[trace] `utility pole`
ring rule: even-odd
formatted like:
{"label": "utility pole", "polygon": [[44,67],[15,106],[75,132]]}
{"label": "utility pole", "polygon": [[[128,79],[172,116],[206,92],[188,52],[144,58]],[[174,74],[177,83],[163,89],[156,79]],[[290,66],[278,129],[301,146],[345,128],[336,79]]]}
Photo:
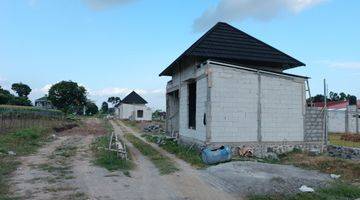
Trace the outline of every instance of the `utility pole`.
{"label": "utility pole", "polygon": [[328,116],[327,99],[328,90],[327,88],[326,79],[324,79],[324,145],[327,145],[328,143]]}
{"label": "utility pole", "polygon": [[355,104],[356,108],[356,114],[355,112],[356,121],[356,133],[359,134],[359,116],[360,118],[359,110],[357,106],[357,100],[356,102],[356,106]]}

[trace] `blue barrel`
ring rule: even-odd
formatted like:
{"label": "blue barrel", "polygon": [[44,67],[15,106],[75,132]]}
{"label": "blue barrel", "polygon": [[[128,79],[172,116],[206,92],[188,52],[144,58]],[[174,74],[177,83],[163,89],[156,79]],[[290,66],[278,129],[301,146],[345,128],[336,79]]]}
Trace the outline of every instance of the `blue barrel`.
{"label": "blue barrel", "polygon": [[202,159],[204,163],[209,164],[214,164],[224,162],[231,160],[232,156],[232,152],[230,147],[228,146],[222,146],[219,148],[213,149],[207,148],[203,149],[202,152]]}

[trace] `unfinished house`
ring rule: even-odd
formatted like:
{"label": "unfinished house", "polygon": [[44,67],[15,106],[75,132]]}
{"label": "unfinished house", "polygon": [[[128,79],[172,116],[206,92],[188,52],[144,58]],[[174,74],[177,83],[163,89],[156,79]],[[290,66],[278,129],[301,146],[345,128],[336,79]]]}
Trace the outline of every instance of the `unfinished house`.
{"label": "unfinished house", "polygon": [[302,143],[305,139],[305,114],[306,104],[305,85],[307,77],[289,74],[282,71],[304,65],[305,64],[259,40],[225,23],[218,23],[206,33],[164,70],[160,74],[160,76],[170,76],[171,80],[167,83],[166,92],[166,131],[170,135],[179,137],[180,141],[202,145],[216,144],[273,143],[285,142]]}
{"label": "unfinished house", "polygon": [[115,107],[115,113],[119,119],[126,119],[140,121],[148,121],[152,119],[152,109],[146,106],[147,102],[146,100],[145,100],[138,94],[134,91],[133,91],[125,97],[120,103],[120,104]]}

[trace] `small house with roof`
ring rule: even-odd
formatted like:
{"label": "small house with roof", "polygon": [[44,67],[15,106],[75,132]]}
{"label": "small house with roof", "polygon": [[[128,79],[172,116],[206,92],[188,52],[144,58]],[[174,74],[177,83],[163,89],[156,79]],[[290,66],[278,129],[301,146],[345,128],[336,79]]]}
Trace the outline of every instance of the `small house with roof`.
{"label": "small house with roof", "polygon": [[152,119],[152,109],[146,106],[147,102],[147,101],[134,91],[133,91],[125,97],[115,108],[115,113],[119,119],[126,119],[140,121],[145,120],[143,121],[148,121]]}
{"label": "small house with roof", "polygon": [[277,144],[286,142],[296,144],[304,142],[305,126],[306,98],[305,86],[307,77],[285,73],[284,70],[306,65],[305,64],[265,43],[226,23],[219,22],[192,45],[172,63],[161,72],[159,76],[168,76],[172,78],[166,85],[166,130],[169,135],[177,136],[181,142],[203,145],[224,143],[233,144]]}
{"label": "small house with roof", "polygon": [[44,109],[54,109],[54,107],[50,101],[47,96],[43,96],[45,97],[42,97],[38,99],[35,100],[35,107],[38,107]]}

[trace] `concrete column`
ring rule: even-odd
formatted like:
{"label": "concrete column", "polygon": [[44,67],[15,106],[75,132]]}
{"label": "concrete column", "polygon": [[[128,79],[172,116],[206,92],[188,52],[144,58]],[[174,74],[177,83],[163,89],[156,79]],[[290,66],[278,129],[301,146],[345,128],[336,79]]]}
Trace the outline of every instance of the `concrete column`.
{"label": "concrete column", "polygon": [[206,109],[206,142],[207,144],[211,142],[211,123],[212,119],[211,110],[211,95],[212,79],[212,75],[211,68],[209,68],[209,64],[207,64],[207,67],[205,73],[206,73],[207,83],[207,92]]}
{"label": "concrete column", "polygon": [[349,107],[347,106],[345,110],[345,133],[348,133],[349,131]]}
{"label": "concrete column", "polygon": [[262,141],[261,126],[261,75],[259,71],[257,72],[258,76],[258,97],[257,102],[258,100],[257,111],[257,138],[258,142],[261,142]]}

